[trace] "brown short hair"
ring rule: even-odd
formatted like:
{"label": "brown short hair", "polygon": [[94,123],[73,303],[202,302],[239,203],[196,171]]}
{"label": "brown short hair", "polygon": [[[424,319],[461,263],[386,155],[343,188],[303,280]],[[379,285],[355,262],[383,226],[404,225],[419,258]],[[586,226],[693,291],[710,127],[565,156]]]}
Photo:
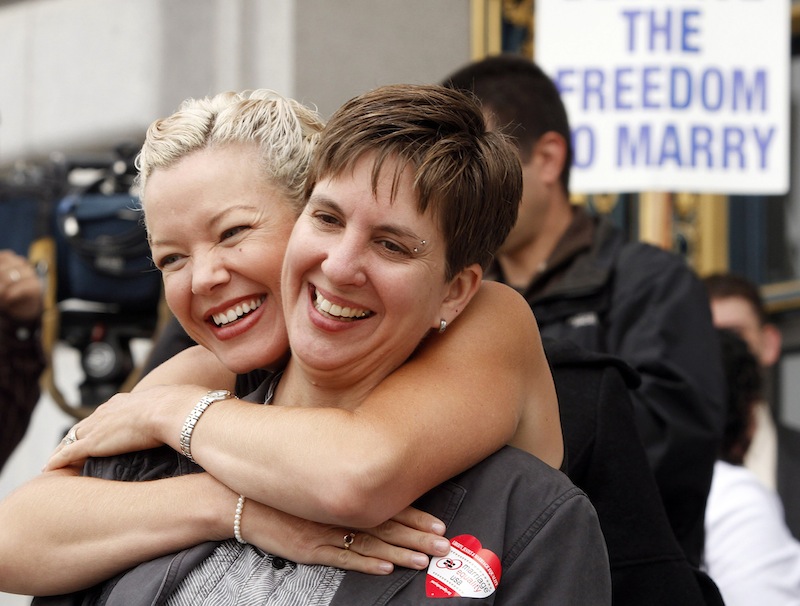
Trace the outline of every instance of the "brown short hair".
{"label": "brown short hair", "polygon": [[376,189],[381,169],[386,161],[397,161],[393,191],[401,172],[409,165],[413,167],[419,212],[425,212],[430,207],[445,237],[448,281],[471,263],[478,263],[485,269],[515,223],[522,190],[521,168],[515,149],[502,134],[488,131],[479,106],[472,96],[436,85],[389,85],[368,92],[348,101],[333,115],[324,129],[314,153],[306,187],[307,197],[319,180],[351,170],[359,159],[369,153],[377,154],[372,174],[372,187]]}

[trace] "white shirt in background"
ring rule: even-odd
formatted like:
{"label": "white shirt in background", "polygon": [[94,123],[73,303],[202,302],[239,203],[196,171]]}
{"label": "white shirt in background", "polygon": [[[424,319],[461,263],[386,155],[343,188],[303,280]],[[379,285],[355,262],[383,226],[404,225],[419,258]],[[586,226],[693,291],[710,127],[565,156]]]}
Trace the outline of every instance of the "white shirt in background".
{"label": "white shirt in background", "polygon": [[783,507],[777,494],[764,486],[749,469],[717,460],[707,505],[705,523],[705,545],[704,568],[719,587],[726,606],[800,606],[800,543],[792,535],[785,522]]}

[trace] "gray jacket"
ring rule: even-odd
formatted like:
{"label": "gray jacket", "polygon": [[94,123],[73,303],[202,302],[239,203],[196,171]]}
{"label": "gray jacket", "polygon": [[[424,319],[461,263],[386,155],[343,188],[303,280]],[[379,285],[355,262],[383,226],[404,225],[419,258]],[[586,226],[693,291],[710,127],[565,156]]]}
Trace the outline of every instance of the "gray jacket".
{"label": "gray jacket", "polygon": [[[487,598],[449,598],[447,605],[472,604],[567,606],[604,606],[612,604],[609,565],[604,541],[595,511],[585,494],[571,483],[567,477],[528,454],[511,447],[505,447],[479,464],[424,495],[415,505],[442,519],[447,525],[447,536],[472,535],[498,556],[502,567],[498,589]],[[150,606],[163,603],[185,576],[215,548],[218,543],[205,543],[187,550],[144,563],[91,590],[72,595],[36,599],[33,604],[64,605]],[[333,606],[377,604],[420,604],[426,602],[426,572],[397,568],[392,574],[380,577],[351,572],[346,574],[332,602]],[[185,470],[187,461],[166,448],[153,451],[146,467],[167,472],[171,462],[155,460],[164,457]],[[103,465],[105,472],[113,475],[118,465]]]}

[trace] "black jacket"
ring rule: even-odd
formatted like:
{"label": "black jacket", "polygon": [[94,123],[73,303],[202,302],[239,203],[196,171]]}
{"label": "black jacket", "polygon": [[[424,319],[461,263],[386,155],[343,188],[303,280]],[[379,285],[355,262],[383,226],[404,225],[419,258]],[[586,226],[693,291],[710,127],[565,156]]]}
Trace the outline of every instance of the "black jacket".
{"label": "black jacket", "polygon": [[[674,533],[692,564],[698,566],[702,552],[704,511],[724,419],[724,382],[718,341],[712,325],[708,300],[701,282],[679,256],[641,242],[626,242],[622,233],[607,220],[594,218],[578,207],[572,224],[545,269],[523,293],[534,312],[543,337],[568,340],[588,350],[610,353],[626,361],[641,376],[641,385],[632,392],[635,420]],[[498,265],[489,276],[503,281]]]}
{"label": "black jacket", "polygon": [[596,509],[607,545],[611,570],[614,606],[665,606],[722,605],[722,600],[715,585],[705,574],[689,564],[672,531],[635,425],[629,389],[639,384],[639,377],[627,364],[615,357],[582,349],[569,342],[544,339],[544,346],[553,375],[560,406],[560,413],[565,442],[567,473],[571,480],[586,493]]}

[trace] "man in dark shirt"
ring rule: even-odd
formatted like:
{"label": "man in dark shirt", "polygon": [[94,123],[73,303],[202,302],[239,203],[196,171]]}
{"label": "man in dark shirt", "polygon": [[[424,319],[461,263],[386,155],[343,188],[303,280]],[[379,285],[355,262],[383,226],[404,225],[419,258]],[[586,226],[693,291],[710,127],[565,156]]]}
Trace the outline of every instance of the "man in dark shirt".
{"label": "man in dark shirt", "polygon": [[[639,373],[642,385],[631,392],[636,424],[675,536],[692,564],[698,565],[702,551],[704,511],[724,417],[724,381],[716,335],[712,326],[709,305],[702,284],[679,256],[639,242],[627,242],[622,232],[605,219],[595,217],[569,202],[569,176],[571,161],[571,136],[565,108],[554,83],[533,62],[520,56],[493,56],[465,67],[444,80],[449,86],[472,91],[481,101],[490,124],[508,133],[516,142],[523,169],[524,191],[517,223],[500,250],[487,276],[517,288],[528,299],[544,338],[568,340],[587,350],[609,353],[620,358]],[[569,447],[571,428],[564,426],[565,441]]]}

